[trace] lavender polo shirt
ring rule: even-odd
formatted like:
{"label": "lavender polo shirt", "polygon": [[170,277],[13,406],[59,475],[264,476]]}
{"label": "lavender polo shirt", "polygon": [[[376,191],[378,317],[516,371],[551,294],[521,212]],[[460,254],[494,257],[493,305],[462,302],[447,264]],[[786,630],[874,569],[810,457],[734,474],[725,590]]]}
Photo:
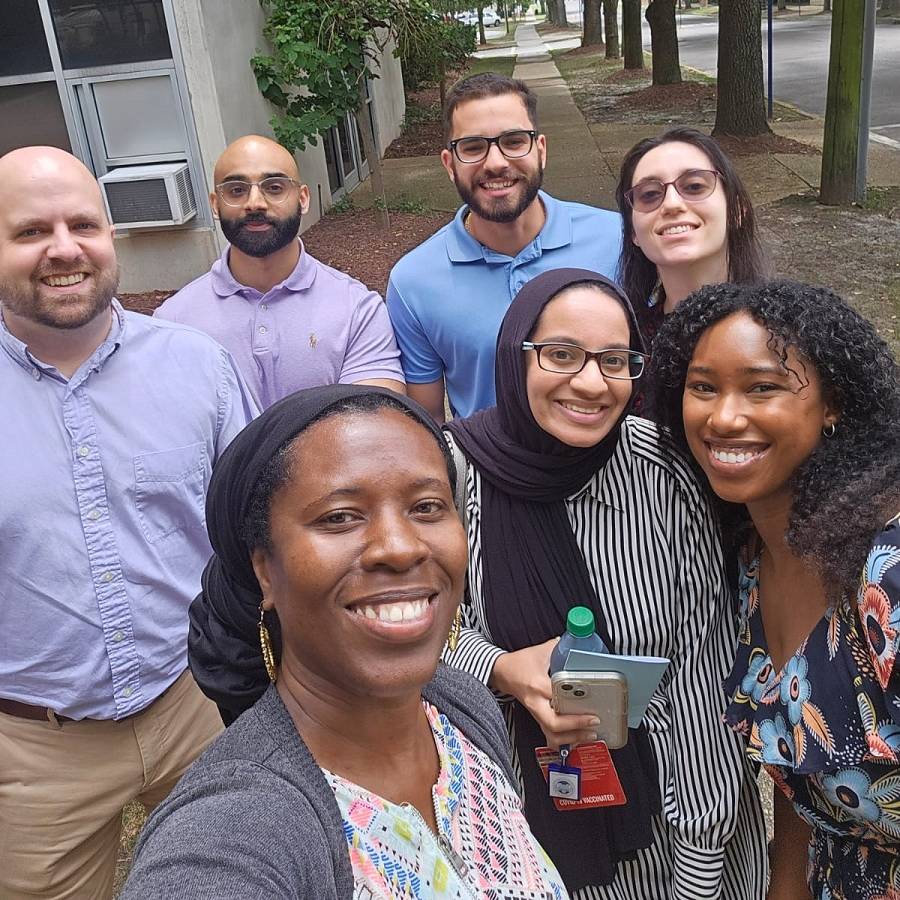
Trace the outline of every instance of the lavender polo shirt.
{"label": "lavender polo shirt", "polygon": [[304,250],[301,242],[301,256],[292,274],[264,294],[235,280],[228,265],[228,248],[207,274],[202,275],[163,303],[154,313],[157,317],[193,326],[212,336],[232,354],[259,405],[264,409],[283,397],[303,388],[336,383],[352,383],[375,379],[391,379],[404,382],[397,344],[385,305],[380,296],[346,274],[322,264]]}
{"label": "lavender polo shirt", "polygon": [[173,683],[187,666],[188,606],[200,589],[201,574],[211,552],[205,527],[205,496],[212,466],[229,442],[257,412],[229,355],[203,333],[126,311],[114,303],[113,325],[106,339],[69,379],[38,359],[0,322],[0,399],[3,427],[0,443],[0,697],[46,707],[71,718],[119,719],[144,709]]}

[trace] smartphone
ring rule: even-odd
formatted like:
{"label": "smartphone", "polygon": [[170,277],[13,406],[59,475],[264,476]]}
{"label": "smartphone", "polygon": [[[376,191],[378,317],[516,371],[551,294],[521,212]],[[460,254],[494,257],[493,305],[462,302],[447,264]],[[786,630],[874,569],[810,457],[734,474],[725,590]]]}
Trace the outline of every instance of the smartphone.
{"label": "smartphone", "polygon": [[626,677],[618,672],[570,672],[563,670],[551,676],[552,695],[551,704],[557,714],[590,714],[599,718],[598,739],[604,741],[610,749],[618,749],[626,744],[628,736],[628,689]]}

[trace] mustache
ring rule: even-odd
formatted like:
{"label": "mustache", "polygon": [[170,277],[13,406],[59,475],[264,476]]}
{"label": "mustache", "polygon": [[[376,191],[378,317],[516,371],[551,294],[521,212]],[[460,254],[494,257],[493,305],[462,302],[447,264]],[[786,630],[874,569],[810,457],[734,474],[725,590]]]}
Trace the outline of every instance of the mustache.
{"label": "mustache", "polygon": [[83,272],[89,274],[95,274],[96,268],[90,263],[86,257],[81,257],[66,264],[55,264],[51,263],[42,265],[34,271],[33,277],[40,279],[52,276],[70,274],[76,272]]}
{"label": "mustache", "polygon": [[270,217],[262,213],[250,213],[245,216],[237,220],[236,224],[240,227],[249,224],[268,224],[274,227],[278,226],[278,220]]}

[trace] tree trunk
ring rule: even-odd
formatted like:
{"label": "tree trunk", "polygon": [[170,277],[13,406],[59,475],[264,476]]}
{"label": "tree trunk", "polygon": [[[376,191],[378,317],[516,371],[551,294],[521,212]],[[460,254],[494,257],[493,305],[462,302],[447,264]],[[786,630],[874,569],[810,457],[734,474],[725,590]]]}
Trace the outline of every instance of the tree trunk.
{"label": "tree trunk", "polygon": [[859,198],[856,194],[859,159],[859,136],[864,34],[866,4],[860,0],[834,0],[823,148],[820,202],[830,205],[849,205]]}
{"label": "tree trunk", "polygon": [[620,59],[620,53],[618,27],[618,4],[619,0],[603,0],[604,25],[606,49],[605,56],[608,59]]}
{"label": "tree trunk", "polygon": [[652,81],[654,85],[676,84],[683,82],[681,77],[675,14],[675,0],[652,0],[645,13],[651,31]]}
{"label": "tree trunk", "polygon": [[779,11],[783,11],[787,9],[787,0],[777,0],[777,8]]}
{"label": "tree trunk", "polygon": [[718,81],[716,118],[713,135],[751,136],[770,133],[766,117],[766,106],[764,93],[760,6],[758,0],[730,0],[720,4],[718,40]]}
{"label": "tree trunk", "polygon": [[478,25],[479,43],[483,45],[487,44],[483,20],[484,3],[479,3],[477,7],[477,19]]}
{"label": "tree trunk", "polygon": [[891,14],[900,14],[900,0],[882,0],[881,7],[881,13],[884,14],[888,13]]}
{"label": "tree trunk", "polygon": [[557,12],[558,8],[556,0],[546,0],[546,21],[551,24],[556,24],[557,18]]}
{"label": "tree trunk", "polygon": [[823,12],[827,13],[831,13],[831,0],[823,0]]}
{"label": "tree trunk", "polygon": [[374,140],[370,123],[365,80],[361,79],[358,86],[359,105],[356,111],[356,115],[363,146],[364,153],[368,162],[372,184],[372,189],[376,222],[379,227],[385,230],[391,227],[383,178],[382,161]]}
{"label": "tree trunk", "polygon": [[581,46],[603,46],[603,38],[601,22],[601,4],[602,0],[584,0],[584,25]]}
{"label": "tree trunk", "polygon": [[641,20],[641,0],[622,0],[623,16],[623,35],[624,69],[640,69],[644,68]]}
{"label": "tree trunk", "polygon": [[558,14],[557,24],[563,28],[567,28],[568,24],[565,0],[558,0],[557,6]]}

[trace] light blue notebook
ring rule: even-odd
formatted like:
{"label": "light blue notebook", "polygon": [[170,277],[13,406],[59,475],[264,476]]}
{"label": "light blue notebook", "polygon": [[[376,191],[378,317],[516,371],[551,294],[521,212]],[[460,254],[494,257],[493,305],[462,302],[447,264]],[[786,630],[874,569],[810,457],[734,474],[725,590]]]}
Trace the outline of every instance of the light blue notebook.
{"label": "light blue notebook", "polygon": [[624,675],[628,683],[628,726],[633,729],[639,726],[651,697],[658,686],[669,664],[669,659],[654,657],[622,656],[604,654],[575,650],[570,650],[565,667],[566,671],[615,671]]}

